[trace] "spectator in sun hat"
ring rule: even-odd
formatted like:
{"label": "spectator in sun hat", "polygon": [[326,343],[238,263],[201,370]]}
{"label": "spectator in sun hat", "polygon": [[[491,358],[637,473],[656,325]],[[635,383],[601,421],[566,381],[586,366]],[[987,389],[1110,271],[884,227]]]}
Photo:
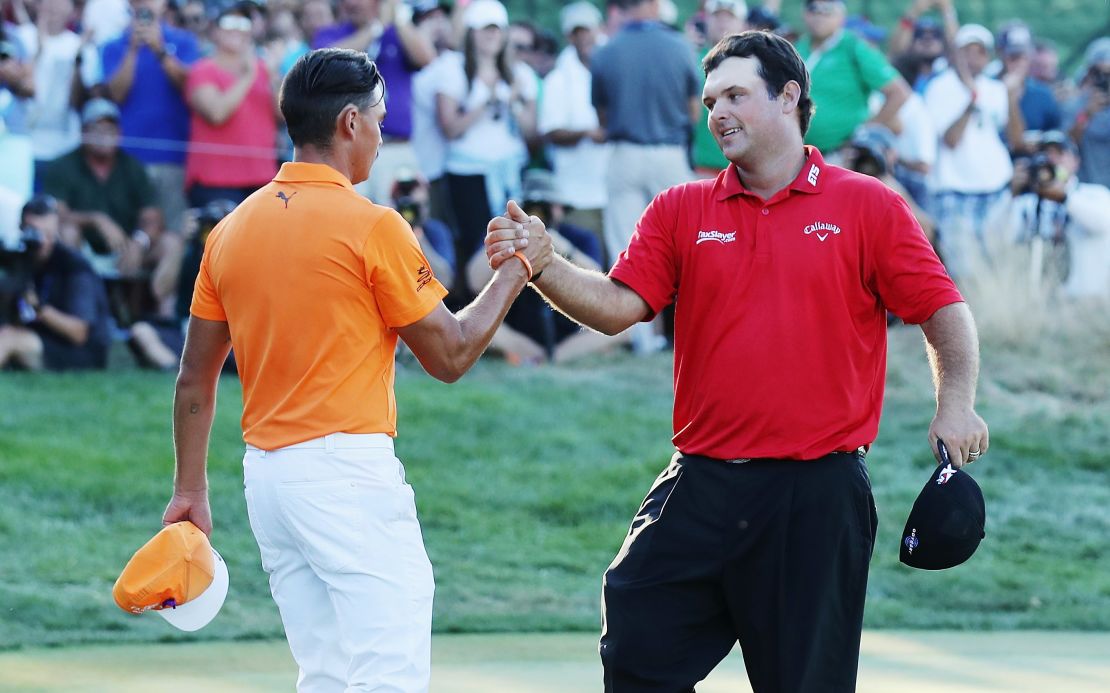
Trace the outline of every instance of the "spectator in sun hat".
{"label": "spectator in sun hat", "polygon": [[550,146],[550,155],[554,173],[555,201],[564,206],[569,220],[594,234],[604,244],[603,220],[607,199],[605,178],[610,152],[596,110],[591,101],[592,79],[589,66],[596,47],[602,20],[599,10],[590,2],[569,3],[560,13],[560,27],[569,45],[559,54],[554,68],[544,80],[544,93],[549,96],[542,101],[539,111],[538,129]]}

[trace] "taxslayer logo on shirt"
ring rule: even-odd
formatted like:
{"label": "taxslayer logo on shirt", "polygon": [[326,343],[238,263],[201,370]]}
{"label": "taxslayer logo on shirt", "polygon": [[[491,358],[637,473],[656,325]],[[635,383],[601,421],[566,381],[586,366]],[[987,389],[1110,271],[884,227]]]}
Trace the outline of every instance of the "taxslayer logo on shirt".
{"label": "taxslayer logo on shirt", "polygon": [[715,229],[710,231],[699,231],[696,244],[699,245],[706,242],[714,242],[722,244],[731,243],[736,240],[736,232],[722,232]]}
{"label": "taxslayer logo on shirt", "polygon": [[815,222],[806,226],[803,230],[806,235],[815,235],[822,243],[831,235],[839,235],[842,231],[837,225],[825,222]]}

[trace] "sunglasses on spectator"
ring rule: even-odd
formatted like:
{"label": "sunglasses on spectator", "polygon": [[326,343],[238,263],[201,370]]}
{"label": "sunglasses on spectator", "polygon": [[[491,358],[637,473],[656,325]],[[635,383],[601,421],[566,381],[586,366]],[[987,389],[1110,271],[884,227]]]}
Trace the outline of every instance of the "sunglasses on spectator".
{"label": "sunglasses on spectator", "polygon": [[830,15],[843,8],[843,3],[838,0],[817,0],[813,2],[808,2],[805,6],[806,11],[813,14],[826,15]]}
{"label": "sunglasses on spectator", "polygon": [[219,19],[218,26],[220,29],[230,31],[251,32],[253,26],[251,20],[240,15],[229,14],[224,16]]}

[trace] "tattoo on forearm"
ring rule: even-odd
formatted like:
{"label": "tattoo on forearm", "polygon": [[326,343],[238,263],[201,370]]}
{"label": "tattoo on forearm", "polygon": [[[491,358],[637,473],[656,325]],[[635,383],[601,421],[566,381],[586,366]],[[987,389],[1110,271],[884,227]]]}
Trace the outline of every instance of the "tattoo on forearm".
{"label": "tattoo on forearm", "polygon": [[192,414],[196,414],[199,412],[200,408],[198,404],[194,403],[190,405],[190,413]]}

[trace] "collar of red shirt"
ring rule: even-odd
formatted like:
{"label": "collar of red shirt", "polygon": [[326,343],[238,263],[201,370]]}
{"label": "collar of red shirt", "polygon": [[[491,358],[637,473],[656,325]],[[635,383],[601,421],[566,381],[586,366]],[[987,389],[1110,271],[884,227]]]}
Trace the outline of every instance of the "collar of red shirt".
{"label": "collar of red shirt", "polygon": [[[820,151],[810,145],[805,145],[806,159],[798,175],[790,185],[777,193],[765,203],[771,203],[785,197],[792,191],[807,193],[818,193],[822,191],[824,178],[822,174],[826,166]],[[749,190],[742,184],[735,165],[730,165],[720,173],[714,185],[715,191],[714,197],[718,201],[723,201],[737,195],[745,195],[759,199],[757,195]]]}
{"label": "collar of red shirt", "polygon": [[282,164],[281,168],[273,180],[277,182],[292,183],[315,182],[322,182],[333,183],[353,190],[353,185],[345,176],[330,166],[325,164],[298,162],[287,162]]}

